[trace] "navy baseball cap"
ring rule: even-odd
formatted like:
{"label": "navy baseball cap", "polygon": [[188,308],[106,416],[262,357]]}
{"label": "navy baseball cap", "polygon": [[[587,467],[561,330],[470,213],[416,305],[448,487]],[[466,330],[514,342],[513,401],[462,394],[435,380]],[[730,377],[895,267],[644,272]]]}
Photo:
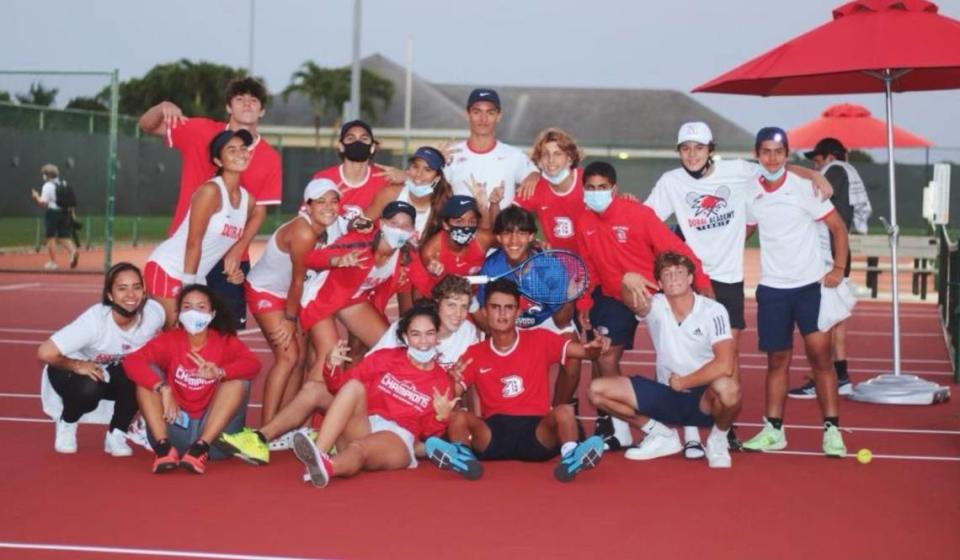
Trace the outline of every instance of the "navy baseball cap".
{"label": "navy baseball cap", "polygon": [[786,132],[781,127],[764,127],[759,130],[756,136],[755,145],[755,149],[758,149],[763,142],[768,140],[778,142],[783,144],[785,149],[789,152],[789,145]]}
{"label": "navy baseball cap", "polygon": [[350,128],[359,127],[364,128],[372,140],[374,139],[374,135],[372,129],[370,125],[364,121],[359,119],[355,120],[349,121],[343,124],[340,130],[340,140],[342,141],[344,137]]}
{"label": "navy baseball cap", "polygon": [[391,219],[399,213],[404,213],[408,215],[412,221],[416,221],[416,209],[409,203],[398,200],[394,200],[387,204],[382,211],[381,218],[386,219]]}
{"label": "navy baseball cap", "polygon": [[501,104],[499,96],[497,92],[490,88],[477,88],[472,91],[468,97],[467,106],[468,111],[476,102],[486,101],[491,103],[499,110],[501,110]]}
{"label": "navy baseball cap", "polygon": [[424,146],[417,149],[415,153],[411,156],[411,160],[418,158],[423,160],[431,170],[439,171],[443,169],[445,163],[445,159],[442,153],[438,149],[428,146]]}
{"label": "navy baseball cap", "polygon": [[445,219],[458,218],[465,214],[467,211],[474,210],[479,216],[480,212],[476,201],[473,197],[464,195],[454,195],[447,199],[442,208],[441,213],[441,217]]}
{"label": "navy baseball cap", "polygon": [[253,142],[253,137],[249,131],[244,129],[239,129],[235,131],[227,129],[219,133],[214,137],[209,146],[211,161],[219,158],[220,152],[223,148],[233,137],[240,137],[245,146],[249,147]]}

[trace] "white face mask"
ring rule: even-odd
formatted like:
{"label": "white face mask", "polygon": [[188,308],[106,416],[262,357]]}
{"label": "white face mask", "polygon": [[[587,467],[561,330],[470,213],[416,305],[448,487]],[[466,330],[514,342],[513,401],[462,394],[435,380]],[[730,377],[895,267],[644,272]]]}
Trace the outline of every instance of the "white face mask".
{"label": "white face mask", "polygon": [[419,363],[427,363],[434,359],[437,354],[437,350],[435,347],[431,347],[425,350],[421,350],[413,347],[407,347],[407,353],[410,358]]}
{"label": "white face mask", "polygon": [[180,312],[178,320],[185,330],[190,334],[197,334],[205,330],[212,321],[215,314],[201,311],[194,309]]}
{"label": "white face mask", "polygon": [[425,197],[430,195],[433,193],[436,183],[432,182],[424,185],[417,185],[410,179],[405,180],[405,186],[410,194],[419,198]]}
{"label": "white face mask", "polygon": [[584,192],[584,200],[587,207],[598,213],[602,213],[609,207],[613,200],[613,190],[593,190]]}
{"label": "white face mask", "polygon": [[560,184],[569,177],[570,173],[570,168],[564,168],[556,175],[552,175],[548,174],[545,170],[541,173],[545,179],[555,186]]}
{"label": "white face mask", "polygon": [[384,224],[383,224],[380,231],[387,244],[393,249],[397,249],[403,245],[412,237],[413,233],[412,231],[405,230]]}

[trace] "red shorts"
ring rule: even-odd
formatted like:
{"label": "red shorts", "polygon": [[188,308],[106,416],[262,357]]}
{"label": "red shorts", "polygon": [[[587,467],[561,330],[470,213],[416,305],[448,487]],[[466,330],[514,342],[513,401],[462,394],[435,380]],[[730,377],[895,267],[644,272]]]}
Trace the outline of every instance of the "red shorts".
{"label": "red shorts", "polygon": [[144,268],[144,277],[146,285],[146,290],[149,295],[159,298],[173,299],[177,298],[183,286],[181,281],[170,276],[158,265],[153,261],[148,261]]}
{"label": "red shorts", "polygon": [[244,282],[244,288],[247,304],[254,315],[259,314],[277,311],[284,312],[286,307],[286,298],[281,298],[273,294],[262,291],[258,291],[251,286],[249,282]]}

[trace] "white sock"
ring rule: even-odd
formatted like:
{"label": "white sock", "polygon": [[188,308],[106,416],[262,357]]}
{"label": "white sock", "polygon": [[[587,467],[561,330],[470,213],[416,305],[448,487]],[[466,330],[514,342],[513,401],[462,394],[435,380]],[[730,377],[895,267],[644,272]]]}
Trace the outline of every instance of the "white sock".
{"label": "white sock", "polygon": [[699,429],[695,426],[683,426],[684,436],[684,442],[700,442],[700,436]]}
{"label": "white sock", "polygon": [[714,437],[714,436],[726,438],[730,429],[723,430],[719,429],[715,424],[712,429],[709,437]]}
{"label": "white sock", "polygon": [[649,434],[656,430],[661,424],[653,419],[649,419],[647,423],[646,423],[640,428],[645,434]]}
{"label": "white sock", "polygon": [[565,457],[577,447],[577,443],[572,441],[568,441],[562,445],[561,450],[561,457]]}

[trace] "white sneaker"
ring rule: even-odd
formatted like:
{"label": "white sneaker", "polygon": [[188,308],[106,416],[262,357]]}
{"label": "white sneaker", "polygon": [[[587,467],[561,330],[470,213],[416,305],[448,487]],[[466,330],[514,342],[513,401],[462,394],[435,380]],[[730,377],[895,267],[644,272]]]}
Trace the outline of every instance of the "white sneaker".
{"label": "white sneaker", "polygon": [[276,438],[268,443],[268,447],[271,452],[276,451],[283,451],[293,449],[293,437],[297,430],[291,430]]}
{"label": "white sneaker", "polygon": [[107,432],[104,443],[104,452],[115,457],[127,457],[132,456],[133,452],[132,448],[127,444],[127,433],[118,429],[113,429]]}
{"label": "white sneaker", "polygon": [[66,454],[72,454],[77,452],[77,432],[78,424],[65,422],[59,419],[56,423],[55,452]]}
{"label": "white sneaker", "polygon": [[714,468],[730,468],[732,464],[731,457],[729,453],[729,441],[726,433],[715,430],[712,430],[706,442],[706,455],[709,467]]}
{"label": "white sneaker", "polygon": [[680,437],[675,429],[663,427],[659,427],[647,435],[637,447],[627,449],[625,453],[625,458],[632,460],[649,460],[674,454],[681,452],[683,448]]}
{"label": "white sneaker", "polygon": [[142,416],[138,416],[130,426],[125,435],[130,442],[152,452],[154,451],[152,446],[150,445],[147,430],[146,423]]}
{"label": "white sneaker", "polygon": [[44,264],[44,269],[47,270],[57,270],[59,267],[57,263],[53,261],[49,261]]}

